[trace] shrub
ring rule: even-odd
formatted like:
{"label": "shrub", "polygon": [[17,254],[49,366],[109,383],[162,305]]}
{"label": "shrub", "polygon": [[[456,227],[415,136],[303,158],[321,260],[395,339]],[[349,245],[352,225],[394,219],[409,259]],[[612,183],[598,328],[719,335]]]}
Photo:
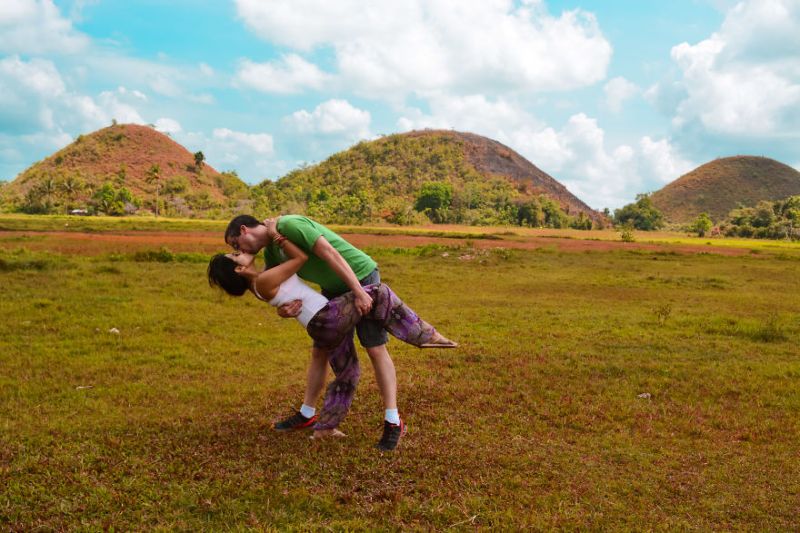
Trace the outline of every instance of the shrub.
{"label": "shrub", "polygon": [[774,202],[761,201],[756,207],[738,207],[730,212],[725,222],[721,225],[721,229],[724,234],[730,236],[772,239],[800,240],[800,196],[793,196]]}
{"label": "shrub", "polygon": [[700,237],[704,237],[707,232],[713,227],[713,223],[708,214],[706,213],[701,213],[690,226],[690,230],[695,233]]}
{"label": "shrub", "polygon": [[638,194],[635,202],[627,205],[620,209],[615,210],[614,215],[614,220],[615,224],[630,224],[633,228],[641,230],[648,231],[659,229],[664,226],[664,221],[662,213],[653,205],[649,195],[645,194]]}
{"label": "shrub", "polygon": [[634,232],[633,231],[633,227],[629,225],[624,225],[620,231],[620,237],[622,242],[635,242]]}
{"label": "shrub", "polygon": [[448,211],[452,202],[453,190],[450,184],[442,182],[428,182],[423,185],[418,194],[415,204],[415,209],[425,213],[434,223],[448,222]]}

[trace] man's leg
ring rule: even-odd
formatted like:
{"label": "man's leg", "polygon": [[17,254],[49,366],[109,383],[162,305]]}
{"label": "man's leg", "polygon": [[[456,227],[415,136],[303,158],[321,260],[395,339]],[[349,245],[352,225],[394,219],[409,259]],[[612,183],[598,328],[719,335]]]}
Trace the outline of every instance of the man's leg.
{"label": "man's leg", "polygon": [[311,356],[311,361],[307,373],[307,380],[304,398],[304,405],[315,407],[325,384],[328,364],[328,353],[324,348],[312,347]]}
{"label": "man's leg", "polygon": [[397,409],[397,381],[395,367],[387,348],[387,344],[366,348],[375,372],[376,381],[384,404],[384,409]]}

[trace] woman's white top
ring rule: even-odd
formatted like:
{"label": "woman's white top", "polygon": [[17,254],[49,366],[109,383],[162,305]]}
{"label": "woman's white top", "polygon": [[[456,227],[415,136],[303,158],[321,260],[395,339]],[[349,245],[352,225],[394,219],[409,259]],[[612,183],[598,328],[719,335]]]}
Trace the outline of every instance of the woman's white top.
{"label": "woman's white top", "polygon": [[[278,290],[274,298],[269,300],[269,304],[276,307],[295,300],[302,300],[302,306],[300,314],[296,318],[306,328],[312,317],[328,303],[328,299],[303,282],[297,275],[293,275],[279,286]],[[261,300],[266,301],[257,291],[255,284],[253,284],[253,291],[257,298]]]}

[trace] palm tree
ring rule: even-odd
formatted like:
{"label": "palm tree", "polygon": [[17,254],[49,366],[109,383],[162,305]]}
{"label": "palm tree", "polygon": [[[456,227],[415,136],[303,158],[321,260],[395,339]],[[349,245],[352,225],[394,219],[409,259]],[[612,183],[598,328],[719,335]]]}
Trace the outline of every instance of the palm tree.
{"label": "palm tree", "polygon": [[51,196],[56,192],[57,188],[57,183],[55,179],[49,174],[41,183],[41,189],[45,196],[47,200],[46,208],[49,213],[52,204]]}
{"label": "palm tree", "polygon": [[[78,176],[70,174],[61,183],[61,187],[65,193],[67,197],[69,204],[73,203],[75,195],[83,188],[84,184],[82,180]],[[68,211],[71,205],[67,205],[67,209]]]}
{"label": "palm tree", "polygon": [[158,215],[159,197],[161,176],[160,173],[160,168],[158,164],[153,164],[148,170],[146,179],[147,183],[155,183],[156,198],[155,207],[155,212],[156,218]]}

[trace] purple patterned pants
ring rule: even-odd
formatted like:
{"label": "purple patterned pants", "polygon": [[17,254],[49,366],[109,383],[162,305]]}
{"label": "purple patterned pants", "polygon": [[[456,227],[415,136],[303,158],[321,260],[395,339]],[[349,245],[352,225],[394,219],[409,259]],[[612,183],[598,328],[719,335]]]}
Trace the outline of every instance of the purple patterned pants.
{"label": "purple patterned pants", "polygon": [[[335,379],[328,387],[322,411],[315,426],[317,430],[336,428],[346,415],[351,405],[360,375],[360,368],[354,343],[352,331],[362,318],[355,306],[353,293],[349,292],[332,299],[312,318],[307,327],[308,332],[317,346],[327,350],[329,363],[335,373]],[[420,346],[432,340],[436,333],[435,328],[420,318],[417,314],[401,301],[388,285],[381,283],[363,287],[373,300],[372,310],[364,317],[380,322],[389,333],[397,338],[415,346]]]}

